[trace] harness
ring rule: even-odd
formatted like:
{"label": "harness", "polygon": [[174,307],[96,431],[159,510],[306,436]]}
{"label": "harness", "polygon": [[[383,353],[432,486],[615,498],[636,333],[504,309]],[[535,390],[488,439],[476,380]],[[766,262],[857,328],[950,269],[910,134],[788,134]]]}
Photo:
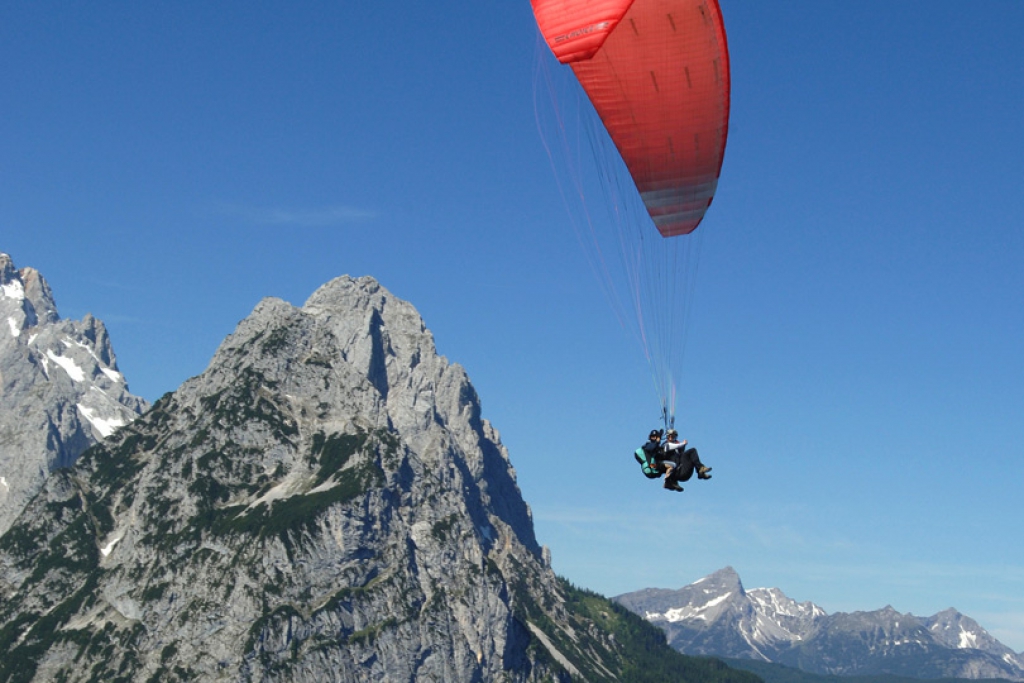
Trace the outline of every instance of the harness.
{"label": "harness", "polygon": [[634,452],[634,456],[638,463],[640,463],[643,474],[650,479],[658,478],[662,475],[662,471],[653,460],[649,459],[646,451],[641,447]]}

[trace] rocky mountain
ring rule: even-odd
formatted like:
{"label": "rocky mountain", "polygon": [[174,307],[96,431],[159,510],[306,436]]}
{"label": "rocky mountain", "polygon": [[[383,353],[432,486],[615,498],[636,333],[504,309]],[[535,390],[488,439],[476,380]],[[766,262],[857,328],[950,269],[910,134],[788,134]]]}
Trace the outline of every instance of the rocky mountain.
{"label": "rocky mountain", "polygon": [[667,646],[662,632],[608,599],[577,589],[554,575],[534,535],[531,516],[498,433],[481,415],[480,402],[462,367],[437,354],[432,336],[413,306],[394,297],[372,279],[341,277],[321,287],[301,308],[276,299],[263,300],[221,345],[207,369],[85,453],[72,468],[55,472],[0,541],[0,682],[45,681],[276,681],[296,683],[383,681],[693,681],[749,683],[757,678],[713,660],[687,658]]}
{"label": "rocky mountain", "polygon": [[973,620],[952,609],[925,618],[900,613],[889,606],[877,611],[829,614],[811,602],[796,603],[777,588],[745,590],[736,571],[729,566],[679,590],[647,589],[615,597],[616,601],[665,630],[671,645],[683,653],[768,661],[819,674],[858,675],[885,674],[925,678],[999,678],[1024,681],[1024,657],[1001,644]]}
{"label": "rocky mountain", "polygon": [[85,449],[132,420],[149,405],[144,400],[129,393],[125,379],[119,371],[104,323],[87,314],[82,321],[61,320],[49,284],[34,268],[16,269],[9,255],[0,252],[0,474],[0,534],[6,530],[31,497],[36,494],[51,471],[72,464]]}

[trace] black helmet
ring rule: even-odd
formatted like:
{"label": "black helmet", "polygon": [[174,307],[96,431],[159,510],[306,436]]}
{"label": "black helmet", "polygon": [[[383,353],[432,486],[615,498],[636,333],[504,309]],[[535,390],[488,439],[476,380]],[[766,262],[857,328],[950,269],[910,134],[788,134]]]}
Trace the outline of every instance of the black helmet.
{"label": "black helmet", "polygon": [[652,430],[649,435],[649,439],[652,440],[660,440],[662,435],[661,431],[657,430]]}

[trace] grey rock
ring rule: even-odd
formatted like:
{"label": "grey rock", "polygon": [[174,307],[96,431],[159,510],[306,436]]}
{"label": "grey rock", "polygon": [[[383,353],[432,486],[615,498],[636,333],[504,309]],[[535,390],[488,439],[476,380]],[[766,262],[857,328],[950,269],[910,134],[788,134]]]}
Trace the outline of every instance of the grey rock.
{"label": "grey rock", "polygon": [[118,427],[127,424],[149,406],[144,400],[131,394],[116,361],[104,323],[87,314],[81,321],[60,320],[48,282],[33,268],[16,269],[9,255],[0,252],[0,474],[0,534],[6,530],[53,470],[71,465],[88,447],[109,435]]}

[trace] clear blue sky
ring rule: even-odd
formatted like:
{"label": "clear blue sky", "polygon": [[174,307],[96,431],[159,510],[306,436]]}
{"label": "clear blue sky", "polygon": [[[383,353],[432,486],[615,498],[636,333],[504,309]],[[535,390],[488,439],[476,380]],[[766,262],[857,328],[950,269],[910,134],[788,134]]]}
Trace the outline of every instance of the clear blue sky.
{"label": "clear blue sky", "polygon": [[301,304],[316,287],[339,274],[370,275],[419,309],[444,355],[466,367],[512,457],[541,542],[551,547],[555,569],[576,584],[610,595],[650,586],[677,588],[730,564],[749,587],[774,586],[832,612],[893,608],[923,616],[956,606],[1016,650],[1024,650],[1024,54],[1024,2],[866,1],[851,2],[722,0],[732,57],[733,118],[720,189],[708,216],[683,376],[682,427],[716,475],[673,495],[641,477],[629,455],[656,423],[657,408],[641,352],[613,314],[570,224],[536,127],[533,104],[538,38],[527,0],[323,2],[61,2],[13,0],[0,9],[0,250],[47,276],[65,319],[92,313],[106,322],[122,369],[135,392],[153,400],[204,369],[218,344],[264,295]]}

